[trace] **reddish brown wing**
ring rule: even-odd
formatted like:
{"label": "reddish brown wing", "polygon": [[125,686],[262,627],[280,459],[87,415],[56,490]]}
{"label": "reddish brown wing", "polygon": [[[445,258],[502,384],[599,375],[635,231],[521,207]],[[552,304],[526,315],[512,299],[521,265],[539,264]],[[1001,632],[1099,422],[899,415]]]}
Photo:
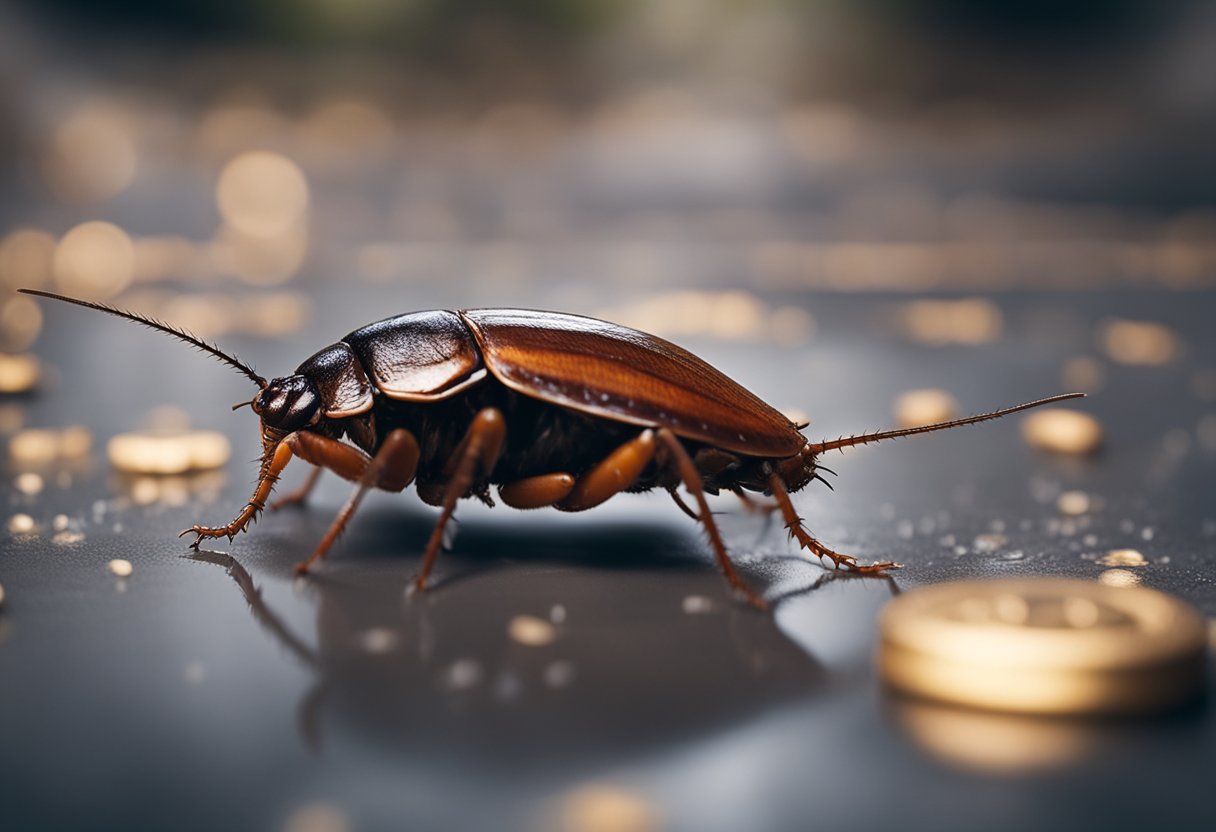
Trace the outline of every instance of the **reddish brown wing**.
{"label": "reddish brown wing", "polygon": [[787,418],[727,376],[685,350],[650,334],[595,319],[556,313],[521,310],[490,309],[459,311],[475,336],[492,375],[519,393],[597,416],[640,425],[668,427],[679,436],[750,456],[783,457],[797,453],[807,442]]}

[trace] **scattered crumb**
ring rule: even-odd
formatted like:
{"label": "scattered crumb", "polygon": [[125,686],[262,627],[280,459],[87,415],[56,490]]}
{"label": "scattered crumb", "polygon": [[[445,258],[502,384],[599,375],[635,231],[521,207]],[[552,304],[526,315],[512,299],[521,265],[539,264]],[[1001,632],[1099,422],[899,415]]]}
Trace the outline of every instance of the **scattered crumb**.
{"label": "scattered crumb", "polygon": [[118,577],[123,578],[129,577],[133,571],[133,566],[128,560],[122,559],[113,559],[108,562],[107,567],[112,574]]}
{"label": "scattered crumb", "polygon": [[1100,423],[1091,415],[1077,411],[1059,408],[1048,408],[1030,414],[1023,419],[1021,425],[1022,433],[1026,442],[1037,449],[1061,454],[1080,455],[1091,454],[1098,450],[1103,440],[1103,431]]}
{"label": "scattered crumb", "polygon": [[958,408],[956,400],[946,391],[938,389],[920,389],[906,392],[899,396],[895,405],[895,416],[899,426],[905,428],[918,427],[951,420],[957,416]]}
{"label": "scattered crumb", "polygon": [[1147,561],[1139,551],[1132,549],[1118,549],[1109,551],[1097,561],[1100,565],[1111,567],[1140,567],[1146,565]]}
{"label": "scattered crumb", "polygon": [[51,540],[53,544],[60,545],[70,545],[78,543],[85,539],[85,535],[80,532],[68,530],[56,532]]}
{"label": "scattered crumb", "polygon": [[1116,568],[1106,570],[1099,574],[1098,581],[1105,585],[1114,587],[1125,588],[1138,585],[1141,581],[1141,577],[1137,574],[1125,569]]}
{"label": "scattered crumb", "polygon": [[518,615],[511,619],[508,625],[508,633],[511,639],[521,644],[529,646],[543,646],[552,643],[557,635],[556,630],[550,622],[534,616],[526,615]]}
{"label": "scattered crumb", "polygon": [[973,544],[977,552],[996,552],[1007,544],[1008,540],[1004,535],[995,533],[985,533],[977,536],[974,540]]}
{"label": "scattered crumb", "polygon": [[1087,514],[1091,507],[1091,501],[1089,495],[1082,491],[1073,490],[1061,493],[1056,502],[1058,511],[1062,514],[1075,516]]}

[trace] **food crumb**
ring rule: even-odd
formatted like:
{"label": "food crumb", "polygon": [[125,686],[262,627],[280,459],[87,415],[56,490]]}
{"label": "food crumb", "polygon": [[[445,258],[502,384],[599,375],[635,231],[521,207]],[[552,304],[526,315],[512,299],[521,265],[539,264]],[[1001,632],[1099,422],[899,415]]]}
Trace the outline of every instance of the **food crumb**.
{"label": "food crumb", "polygon": [[1140,567],[1146,565],[1147,561],[1139,551],[1132,549],[1118,549],[1109,551],[1097,561],[1100,565],[1112,567]]}
{"label": "food crumb", "polygon": [[110,572],[114,575],[121,578],[129,577],[133,571],[133,566],[128,560],[122,559],[113,559],[108,562],[107,567]]}
{"label": "food crumb", "polygon": [[550,622],[534,616],[526,615],[518,615],[511,619],[508,625],[508,631],[510,638],[518,643],[529,646],[544,646],[553,642],[557,635],[556,630]]}
{"label": "food crumb", "polygon": [[1139,575],[1126,569],[1116,568],[1103,571],[1098,577],[1098,581],[1107,586],[1123,588],[1132,587],[1138,585],[1141,580]]}

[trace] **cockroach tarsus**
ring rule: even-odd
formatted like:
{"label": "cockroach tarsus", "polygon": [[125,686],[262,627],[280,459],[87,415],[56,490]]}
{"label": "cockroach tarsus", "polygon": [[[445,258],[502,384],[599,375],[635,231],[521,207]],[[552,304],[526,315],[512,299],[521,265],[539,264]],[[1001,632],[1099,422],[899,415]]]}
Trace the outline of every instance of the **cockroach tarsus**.
{"label": "cockroach tarsus", "polygon": [[[290,375],[268,380],[235,357],[187,332],[151,318],[103,304],[25,288],[26,293],[106,312],[174,336],[235,368],[260,388],[248,403],[261,420],[263,452],[254,494],[231,522],[221,526],[191,526],[194,548],[207,538],[233,538],[258,517],[287,464],[297,457],[317,467],[302,488],[274,505],[304,501],[323,467],[354,483],[356,487],[310,557],[296,566],[304,574],[325,556],[372,487],[398,493],[413,483],[421,500],[442,508],[413,583],[424,589],[458,500],[475,497],[492,506],[491,485],[505,504],[520,509],[551,507],[564,511],[590,510],[618,493],[664,488],[705,529],[719,566],[730,585],[759,608],[768,606],[736,573],[705,496],[729,490],[754,507],[779,512],[791,537],[804,549],[842,569],[880,575],[900,566],[890,561],[864,565],[819,543],[806,529],[789,496],[829,471],[817,461],[827,451],[982,422],[1082,394],[1065,394],[939,424],[808,442],[795,423],[715,368],[680,347],[643,332],[587,317],[516,309],[439,310],[398,315],[358,329],[307,359]],[[761,507],[747,492],[768,495],[772,502]],[[691,508],[679,496],[681,486],[693,497]]]}

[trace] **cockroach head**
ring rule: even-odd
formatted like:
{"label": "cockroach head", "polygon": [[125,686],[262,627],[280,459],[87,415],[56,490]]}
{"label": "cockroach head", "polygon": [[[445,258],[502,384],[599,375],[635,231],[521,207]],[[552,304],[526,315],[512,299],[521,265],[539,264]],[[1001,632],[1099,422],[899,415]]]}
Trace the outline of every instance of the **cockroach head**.
{"label": "cockroach head", "polygon": [[252,408],[261,418],[264,427],[276,433],[285,434],[297,431],[315,422],[320,413],[321,396],[313,382],[303,375],[297,374],[271,380],[266,386],[251,402]]}

